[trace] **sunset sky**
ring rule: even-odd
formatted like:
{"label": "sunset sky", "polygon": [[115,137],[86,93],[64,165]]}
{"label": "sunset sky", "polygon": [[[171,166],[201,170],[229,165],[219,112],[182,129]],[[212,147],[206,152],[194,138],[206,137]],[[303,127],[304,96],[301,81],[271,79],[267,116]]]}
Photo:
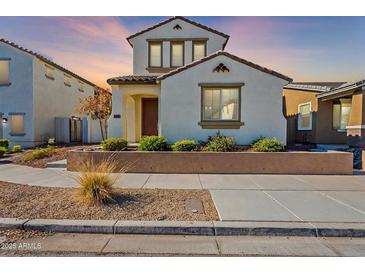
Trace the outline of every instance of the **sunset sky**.
{"label": "sunset sky", "polygon": [[[291,77],[296,81],[349,81],[365,77],[365,17],[188,17],[188,18],[216,29],[230,35],[230,39],[225,50],[248,60],[275,70]],[[163,20],[168,17],[0,17],[0,37],[13,41],[27,48],[37,51],[59,64],[99,85],[106,87],[106,79],[111,77],[132,74],[132,49],[125,39],[129,35]]]}

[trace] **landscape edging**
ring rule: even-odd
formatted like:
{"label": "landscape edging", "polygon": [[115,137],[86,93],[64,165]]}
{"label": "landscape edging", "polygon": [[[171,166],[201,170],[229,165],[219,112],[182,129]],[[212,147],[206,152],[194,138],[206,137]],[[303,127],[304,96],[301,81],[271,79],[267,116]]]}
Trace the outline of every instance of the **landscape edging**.
{"label": "landscape edging", "polygon": [[311,223],[279,222],[235,222],[209,221],[205,222],[183,221],[135,221],[113,220],[99,220],[37,219],[0,218],[0,230],[9,229],[35,230],[49,232],[76,233],[93,233],[116,234],[146,234],[169,235],[194,235],[227,236],[237,235],[262,236],[302,236],[325,237],[365,237],[365,224],[354,224],[354,227],[348,224],[345,228],[342,223],[334,224],[327,224],[327,227],[317,227]]}

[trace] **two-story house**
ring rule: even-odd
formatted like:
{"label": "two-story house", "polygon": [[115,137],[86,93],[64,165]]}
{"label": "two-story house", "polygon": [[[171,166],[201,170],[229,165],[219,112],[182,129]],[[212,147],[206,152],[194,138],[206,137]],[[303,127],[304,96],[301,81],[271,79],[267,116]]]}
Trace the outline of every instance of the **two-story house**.
{"label": "two-story house", "polygon": [[96,87],[93,83],[38,54],[6,40],[0,38],[0,138],[8,138],[11,142],[11,146],[18,144],[24,147],[31,147],[45,143],[52,137],[59,143],[79,142],[99,142],[101,138],[100,128],[97,122],[78,113],[79,99],[94,94]]}
{"label": "two-story house", "polygon": [[234,137],[239,144],[249,144],[260,136],[275,137],[286,144],[286,121],[282,111],[282,90],[292,79],[284,75],[223,51],[229,39],[228,35],[183,17],[174,17],[129,36],[127,40],[133,49],[133,75],[116,77],[107,80],[112,87],[112,114],[109,120],[109,136],[124,137],[131,142],[138,142],[143,135],[164,135],[171,143],[186,138],[205,140],[210,136],[215,135],[218,130],[223,134]]}

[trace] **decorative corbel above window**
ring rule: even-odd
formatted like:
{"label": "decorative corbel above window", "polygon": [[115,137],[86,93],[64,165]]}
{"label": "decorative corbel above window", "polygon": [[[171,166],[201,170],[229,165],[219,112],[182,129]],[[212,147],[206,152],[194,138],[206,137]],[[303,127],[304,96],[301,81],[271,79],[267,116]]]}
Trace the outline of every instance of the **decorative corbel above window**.
{"label": "decorative corbel above window", "polygon": [[218,66],[213,69],[213,72],[229,72],[230,70],[222,63],[221,62]]}
{"label": "decorative corbel above window", "polygon": [[177,24],[172,28],[175,30],[182,30],[182,27],[178,24]]}

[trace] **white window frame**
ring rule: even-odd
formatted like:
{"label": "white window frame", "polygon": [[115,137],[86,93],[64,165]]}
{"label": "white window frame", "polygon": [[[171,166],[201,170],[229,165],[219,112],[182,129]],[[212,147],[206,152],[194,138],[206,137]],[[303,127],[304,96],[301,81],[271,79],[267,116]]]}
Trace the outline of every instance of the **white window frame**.
{"label": "white window frame", "polygon": [[[298,128],[296,128],[300,131],[308,131],[312,130],[312,104],[311,102],[308,102],[304,103],[298,104]],[[300,111],[301,106],[308,105],[309,103],[310,110],[310,114],[309,127],[307,128],[303,128],[301,127],[301,123],[302,119]]]}

